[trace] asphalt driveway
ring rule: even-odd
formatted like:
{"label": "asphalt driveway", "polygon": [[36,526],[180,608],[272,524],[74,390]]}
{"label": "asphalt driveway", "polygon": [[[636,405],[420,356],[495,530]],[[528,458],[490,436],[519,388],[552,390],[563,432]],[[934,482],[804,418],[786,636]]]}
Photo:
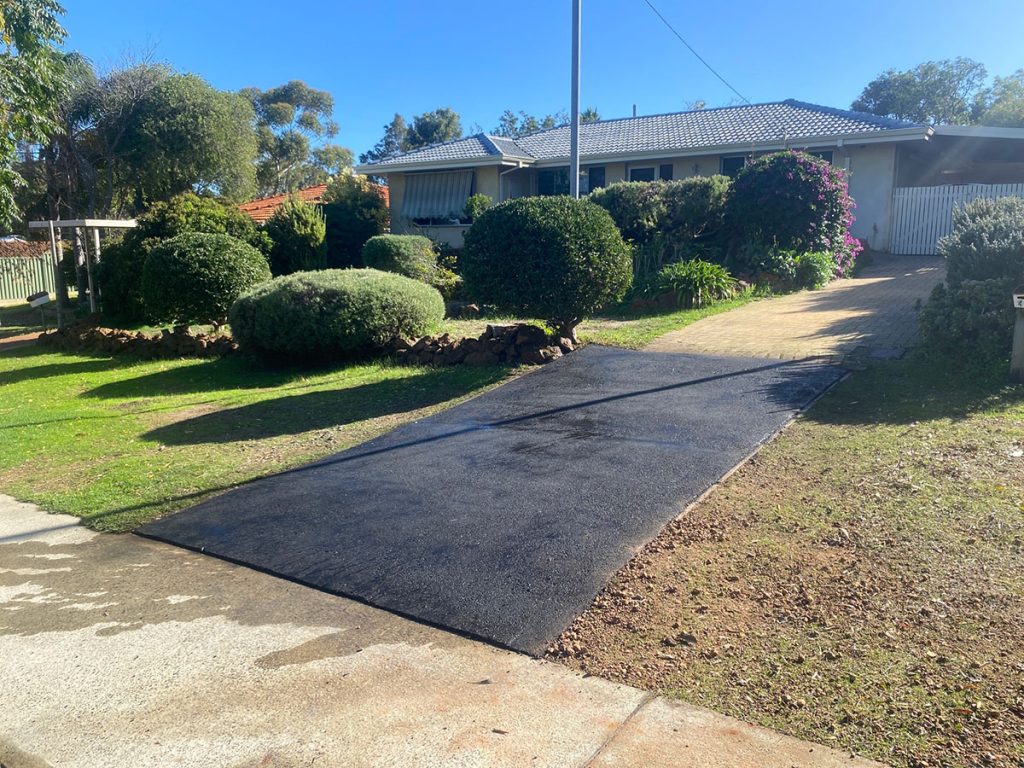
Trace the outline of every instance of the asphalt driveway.
{"label": "asphalt driveway", "polygon": [[139,529],[138,533],[220,557],[520,651],[538,655],[588,605],[613,573],[672,518],[842,375],[841,369],[823,363],[639,352],[591,346],[458,406],[321,461],[257,481]]}

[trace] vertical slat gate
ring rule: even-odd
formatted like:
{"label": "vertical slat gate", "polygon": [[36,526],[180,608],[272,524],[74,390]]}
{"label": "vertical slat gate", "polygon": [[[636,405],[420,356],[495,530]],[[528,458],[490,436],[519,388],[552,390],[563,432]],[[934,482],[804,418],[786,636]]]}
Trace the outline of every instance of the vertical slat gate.
{"label": "vertical slat gate", "polygon": [[937,253],[938,240],[952,231],[952,214],[954,207],[979,198],[995,198],[1009,196],[1024,197],[1024,183],[987,185],[979,184],[894,188],[893,197],[890,249],[892,253],[911,255],[932,255]]}

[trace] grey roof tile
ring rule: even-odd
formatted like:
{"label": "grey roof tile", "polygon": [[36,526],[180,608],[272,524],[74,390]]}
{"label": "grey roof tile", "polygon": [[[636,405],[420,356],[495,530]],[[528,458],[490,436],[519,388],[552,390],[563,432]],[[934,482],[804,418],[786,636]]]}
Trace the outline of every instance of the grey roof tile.
{"label": "grey roof tile", "polygon": [[[604,120],[583,124],[580,133],[580,152],[582,157],[636,153],[690,151],[706,147],[720,147],[735,144],[739,151],[744,145],[806,140],[819,137],[877,132],[915,127],[910,123],[863,113],[788,100],[780,102],[717,108],[639,117]],[[381,166],[450,160],[460,161],[499,156],[542,160],[566,158],[569,153],[569,126],[560,126],[519,137],[515,140],[482,134],[421,149],[383,161]]]}

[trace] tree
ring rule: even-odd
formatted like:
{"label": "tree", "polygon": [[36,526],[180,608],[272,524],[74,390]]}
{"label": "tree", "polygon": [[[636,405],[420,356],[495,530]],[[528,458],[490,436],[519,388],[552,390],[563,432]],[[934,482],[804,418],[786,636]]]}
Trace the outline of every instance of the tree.
{"label": "tree", "polygon": [[54,0],[0,0],[0,128],[0,226],[11,226],[18,216],[14,192],[26,183],[18,168],[19,146],[26,144],[42,144],[55,128],[54,104],[61,88],[63,76],[62,60],[54,47],[64,39],[65,31],[57,19],[65,10]]}
{"label": "tree", "polygon": [[444,107],[415,116],[406,134],[403,149],[407,151],[418,148],[461,138],[463,133],[459,114],[449,107]]}
{"label": "tree", "polygon": [[[540,130],[545,130],[566,124],[570,121],[569,114],[563,110],[541,117],[534,116],[520,110],[518,115],[511,110],[505,110],[499,118],[498,124],[491,133],[495,135],[508,138],[514,138]],[[585,123],[599,120],[600,116],[595,108],[589,107],[580,113],[581,122]]]}
{"label": "tree", "polygon": [[297,79],[264,91],[257,88],[246,88],[241,93],[251,102],[256,115],[256,128],[258,140],[257,182],[261,195],[278,194],[298,187],[321,183],[351,165],[352,155],[346,148],[330,143],[317,148],[312,147],[312,141],[328,139],[338,134],[338,127],[332,118],[334,102],[330,92],[314,89]]}
{"label": "tree", "polygon": [[986,70],[983,64],[961,57],[957,59],[925,62],[910,70],[904,71],[888,70],[869,83],[851,107],[856,110],[893,118],[921,123],[944,124],[965,124],[971,122],[975,99],[986,78]]}
{"label": "tree", "polygon": [[370,150],[361,154],[359,158],[360,163],[375,163],[401,153],[406,145],[406,139],[408,131],[405,119],[400,114],[396,113],[392,121],[384,126],[384,135]]}
{"label": "tree", "polygon": [[995,77],[993,85],[981,93],[976,103],[978,115],[977,122],[984,125],[1011,127],[1024,127],[1024,69],[1020,69],[1006,77]]}
{"label": "tree", "polygon": [[199,76],[172,74],[156,86],[141,103],[137,118],[128,125],[124,136],[126,169],[131,173],[139,200],[162,200],[186,191],[214,191],[233,200],[250,199],[256,190],[256,137],[248,127],[254,117],[249,103],[240,95],[216,90]]}
{"label": "tree", "polygon": [[347,267],[361,264],[362,247],[369,238],[383,233],[387,228],[389,212],[380,187],[364,177],[346,171],[332,180],[323,196],[326,221],[327,262],[329,267]]}

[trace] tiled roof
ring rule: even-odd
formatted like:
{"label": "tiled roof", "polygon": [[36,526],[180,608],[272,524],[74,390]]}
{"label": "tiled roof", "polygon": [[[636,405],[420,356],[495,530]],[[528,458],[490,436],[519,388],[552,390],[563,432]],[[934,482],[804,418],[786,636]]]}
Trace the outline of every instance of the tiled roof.
{"label": "tiled roof", "polygon": [[[862,113],[788,100],[780,102],[717,108],[639,117],[604,120],[582,124],[580,131],[580,156],[610,155],[667,151],[691,151],[700,148],[802,141],[821,137],[842,136],[916,127],[915,124]],[[569,125],[524,135],[514,140],[481,134],[417,150],[382,161],[379,166],[473,160],[499,156],[526,159],[548,160],[569,157]]]}
{"label": "tiled roof", "polygon": [[[294,194],[304,201],[318,205],[322,200],[328,185],[324,184],[294,191],[293,193],[287,193],[259,199],[242,204],[238,207],[258,223],[264,223],[273,215],[277,208],[287,200],[290,194]],[[386,186],[378,185],[379,190],[386,204],[389,204],[389,192]]]}

